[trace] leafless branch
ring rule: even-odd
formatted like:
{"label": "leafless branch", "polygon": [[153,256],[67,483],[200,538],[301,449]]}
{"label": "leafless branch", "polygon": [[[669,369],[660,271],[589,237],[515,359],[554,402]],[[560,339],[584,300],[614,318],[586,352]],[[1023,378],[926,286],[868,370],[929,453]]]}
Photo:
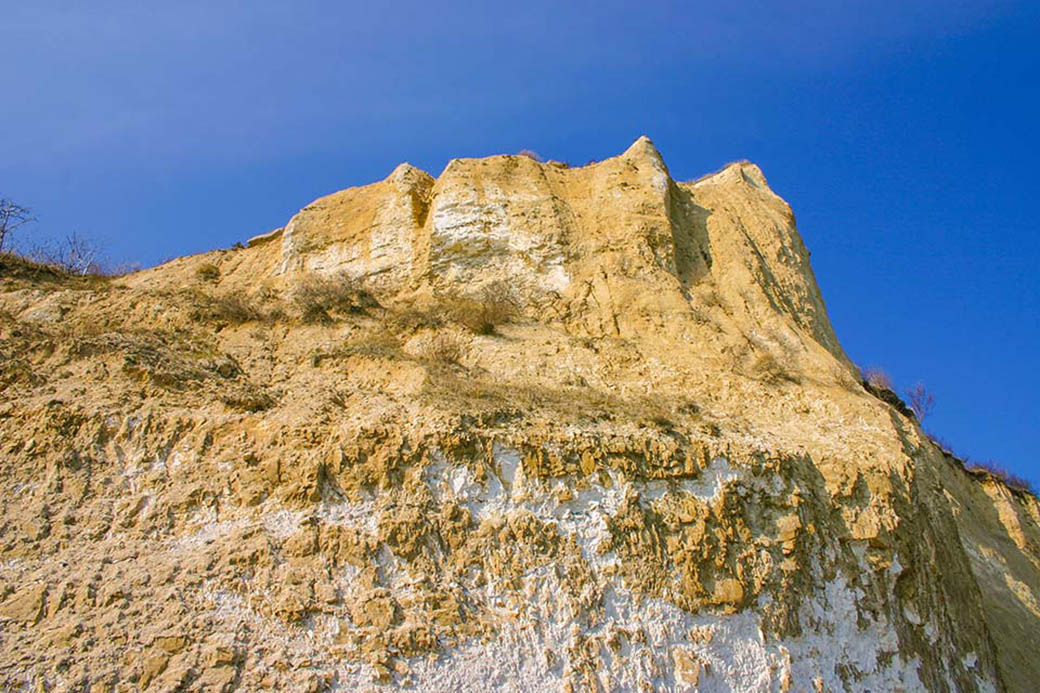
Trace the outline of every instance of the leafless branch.
{"label": "leafless branch", "polygon": [[3,250],[4,245],[10,235],[18,228],[28,223],[35,221],[35,219],[30,208],[22,206],[7,198],[0,198],[0,250]]}
{"label": "leafless branch", "polygon": [[912,410],[919,421],[923,421],[934,409],[935,404],[933,395],[922,382],[918,382],[915,386],[906,392]]}

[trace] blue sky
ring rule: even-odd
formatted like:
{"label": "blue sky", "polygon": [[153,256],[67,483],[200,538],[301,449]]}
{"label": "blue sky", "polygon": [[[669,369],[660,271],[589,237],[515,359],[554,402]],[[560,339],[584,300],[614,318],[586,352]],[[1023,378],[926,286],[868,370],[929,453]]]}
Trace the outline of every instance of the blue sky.
{"label": "blue sky", "polygon": [[1040,247],[1034,202],[1040,198],[1035,168],[1040,146],[1040,3],[921,1],[658,2],[647,8],[631,2],[422,3],[284,2],[49,2],[1,3],[0,194],[32,206],[40,217],[33,234],[82,233],[105,246],[112,261],[152,264],[173,256],[221,247],[283,224],[296,210],[321,194],[382,178],[404,159],[436,175],[450,158],[529,150],[578,164],[615,155],[643,132],[654,139],[677,179],[691,178],[746,157],[761,165],[773,188],[793,205],[839,337],[854,361],[887,368],[901,390],[921,379],[934,391],[938,405],[927,426],[964,456],[998,462],[1040,486]]}

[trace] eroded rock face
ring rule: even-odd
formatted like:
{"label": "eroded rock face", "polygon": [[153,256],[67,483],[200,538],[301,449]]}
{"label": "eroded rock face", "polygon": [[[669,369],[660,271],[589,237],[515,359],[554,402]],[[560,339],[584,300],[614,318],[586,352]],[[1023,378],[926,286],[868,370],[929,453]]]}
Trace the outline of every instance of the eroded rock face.
{"label": "eroded rock face", "polygon": [[[928,440],[914,421],[861,387],[831,328],[791,212],[753,164],[737,163],[694,183],[675,182],[651,141],[641,138],[619,157],[577,169],[516,156],[453,161],[437,179],[404,164],[382,182],[324,197],[244,248],[184,259],[113,281],[90,282],[0,266],[0,682],[9,690],[348,690],[409,687],[419,690],[1028,690],[1040,674],[1034,651],[1040,635],[1040,503],[993,480],[975,478]],[[453,299],[505,284],[518,313],[486,335],[467,332],[443,310]],[[315,277],[345,273],[376,299],[345,301],[318,293],[319,312],[300,305],[298,288]]]}

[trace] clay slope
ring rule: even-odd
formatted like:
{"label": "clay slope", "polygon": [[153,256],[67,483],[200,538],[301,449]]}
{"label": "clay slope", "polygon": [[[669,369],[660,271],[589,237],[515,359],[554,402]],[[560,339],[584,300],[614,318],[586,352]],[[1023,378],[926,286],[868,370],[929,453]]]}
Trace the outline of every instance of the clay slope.
{"label": "clay slope", "polygon": [[182,259],[113,280],[68,278],[4,258],[0,273],[0,682],[10,690],[350,690],[404,686],[420,690],[1028,690],[1040,673],[1032,648],[1040,639],[1040,506],[1033,497],[972,476],[925,437],[915,421],[865,390],[834,335],[791,211],[752,163],[735,163],[694,183],[675,182],[651,141],[642,137],[620,156],[579,168],[514,156],[453,160],[437,179],[403,163],[384,181],[319,198],[279,229],[236,248]]}

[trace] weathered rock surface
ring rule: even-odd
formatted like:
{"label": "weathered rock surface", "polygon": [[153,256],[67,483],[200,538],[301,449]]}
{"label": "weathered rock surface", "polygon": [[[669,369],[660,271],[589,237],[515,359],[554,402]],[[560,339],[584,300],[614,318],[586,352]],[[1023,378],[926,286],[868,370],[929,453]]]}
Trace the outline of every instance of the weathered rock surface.
{"label": "weathered rock surface", "polygon": [[[0,266],[0,682],[5,690],[356,690],[403,687],[419,690],[1029,690],[1040,677],[1040,502],[991,478],[972,475],[928,440],[915,421],[865,390],[834,335],[791,211],[753,164],[737,163],[694,183],[675,182],[650,140],[641,138],[619,157],[578,168],[511,156],[452,161],[438,179],[403,163],[384,181],[319,198],[279,229],[238,248],[185,258],[113,281],[68,278],[6,260]],[[458,306],[480,309],[492,293],[516,312],[489,335],[466,331]]]}

